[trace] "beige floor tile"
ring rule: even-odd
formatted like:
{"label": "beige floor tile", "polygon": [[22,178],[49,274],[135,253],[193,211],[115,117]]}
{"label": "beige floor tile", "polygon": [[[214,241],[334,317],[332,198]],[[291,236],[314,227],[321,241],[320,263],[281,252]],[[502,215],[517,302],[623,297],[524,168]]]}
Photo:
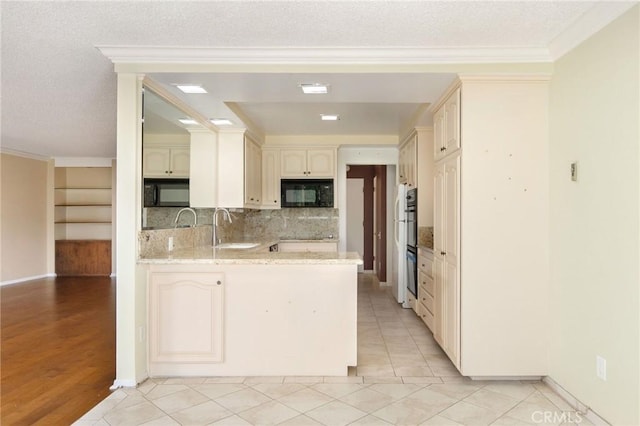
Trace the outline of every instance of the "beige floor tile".
{"label": "beige floor tile", "polygon": [[398,376],[364,376],[364,384],[374,384],[378,383],[391,384],[399,384],[403,383],[402,377]]}
{"label": "beige floor tile", "polygon": [[206,384],[215,383],[220,383],[224,384],[229,383],[243,383],[246,379],[246,377],[240,376],[234,376],[232,377],[212,377],[206,378],[204,383]]}
{"label": "beige floor tile", "polygon": [[417,384],[386,384],[380,383],[371,385],[368,389],[390,396],[393,400],[397,400],[405,397],[425,387]]}
{"label": "beige floor tile", "polygon": [[180,392],[178,392],[153,400],[154,404],[166,413],[170,414],[208,401],[208,398],[204,395],[190,388]]}
{"label": "beige floor tile", "polygon": [[323,382],[326,383],[349,383],[362,384],[363,382],[363,377],[359,376],[351,376],[353,377],[345,376],[325,376]]}
{"label": "beige floor tile", "polygon": [[536,389],[533,384],[524,384],[517,381],[506,382],[501,380],[500,382],[492,383],[486,385],[484,389],[505,395],[520,401],[527,398],[536,391]]}
{"label": "beige floor tile", "polygon": [[395,399],[391,396],[374,391],[369,388],[365,388],[341,398],[340,400],[367,413],[371,413],[383,407],[392,403]]}
{"label": "beige floor tile", "polygon": [[204,377],[173,377],[171,378],[167,378],[164,383],[165,385],[176,384],[182,384],[186,385],[201,384],[205,382],[206,378]]}
{"label": "beige floor tile", "polygon": [[233,413],[213,401],[208,401],[201,404],[187,408],[172,414],[172,417],[182,425],[206,425],[229,416],[233,415]]}
{"label": "beige floor tile", "polygon": [[274,383],[262,383],[251,386],[252,388],[270,397],[271,398],[276,399],[307,388],[305,385],[298,383],[286,383],[282,384]]}
{"label": "beige floor tile", "polygon": [[238,413],[270,401],[271,399],[265,395],[253,389],[246,389],[231,393],[215,399],[217,403],[237,414]]}
{"label": "beige floor tile", "polygon": [[349,424],[367,415],[368,414],[354,407],[338,401],[334,401],[310,411],[306,413],[306,415],[327,426],[341,426]]}
{"label": "beige floor tile", "polygon": [[122,401],[127,398],[127,394],[119,389],[111,394],[106,398],[82,416],[79,420],[88,421],[97,421],[103,417],[112,410]]}
{"label": "beige floor tile", "polygon": [[389,365],[373,366],[374,365],[357,366],[357,375],[360,376],[370,377],[374,376],[383,377],[391,377],[395,376],[395,371],[390,363]]}
{"label": "beige floor tile", "polygon": [[228,394],[242,390],[247,389],[247,386],[243,384],[235,384],[215,383],[206,384],[194,385],[193,388],[204,395],[211,399],[215,399]]}
{"label": "beige floor tile", "polygon": [[540,424],[539,418],[545,415],[545,413],[550,413],[552,417],[552,420],[558,420],[544,423],[547,424],[559,424],[564,421],[559,418],[553,418],[553,415],[561,416],[563,412],[537,392],[525,400],[519,403],[505,414],[507,416],[526,423]]}
{"label": "beige floor tile", "polygon": [[279,424],[279,426],[322,426],[322,424],[305,415],[301,414],[299,415]]}
{"label": "beige floor tile", "polygon": [[[528,422],[508,416],[502,416],[499,418],[490,425],[493,426],[515,426],[532,425],[537,423]],[[537,424],[540,425],[540,423]]]}
{"label": "beige floor tile", "polygon": [[425,376],[402,376],[403,383],[412,384],[439,384],[443,383],[441,377]]}
{"label": "beige floor tile", "polygon": [[236,415],[234,415],[218,421],[211,424],[211,426],[252,426],[252,425],[240,417]]}
{"label": "beige floor tile", "polygon": [[[182,423],[182,424],[178,422],[170,416],[166,415],[157,419],[152,420],[148,422],[143,423],[139,426],[180,426],[185,423]],[[105,422],[106,426],[107,425],[109,424]],[[98,425],[93,425],[96,426],[100,426]]]}
{"label": "beige floor tile", "polygon": [[116,409],[111,411],[105,415],[104,419],[108,424],[113,426],[130,425],[138,425],[164,416],[167,414],[151,403],[146,401],[139,404],[121,409]]}
{"label": "beige floor tile", "polygon": [[322,383],[323,381],[323,376],[289,376],[284,378],[284,382],[285,384],[289,383],[302,384],[309,384]]}
{"label": "beige floor tile", "polygon": [[482,387],[482,386],[467,382],[462,382],[460,383],[452,383],[434,384],[428,387],[431,390],[440,393],[455,399],[460,400],[467,397],[477,391]]}
{"label": "beige floor tile", "polygon": [[464,402],[469,403],[498,412],[500,416],[505,413],[517,405],[519,401],[517,399],[495,392],[482,388],[464,399]]}
{"label": "beige floor tile", "polygon": [[169,385],[159,384],[161,385],[156,385],[153,389],[146,394],[146,398],[150,400],[161,398],[168,395],[188,389],[187,385]]}
{"label": "beige floor tile", "polygon": [[147,380],[137,386],[137,390],[141,393],[146,395],[147,394],[152,390],[154,389],[157,384],[151,380]]}
{"label": "beige floor tile", "polygon": [[269,401],[269,402],[239,413],[239,416],[251,424],[256,425],[276,425],[299,415],[297,411],[292,409],[281,403],[276,401]]}
{"label": "beige floor tile", "polygon": [[364,385],[351,383],[342,384],[340,383],[325,383],[321,384],[312,385],[311,388],[315,390],[330,396],[334,398],[340,398],[349,394],[355,392],[364,388]]}
{"label": "beige floor tile", "polygon": [[283,383],[284,381],[284,377],[282,376],[256,376],[254,377],[247,377],[244,382],[246,384],[271,383]]}
{"label": "beige floor tile", "polygon": [[418,425],[447,407],[448,406],[444,405],[417,403],[416,401],[406,398],[386,406],[372,413],[375,416],[384,420],[393,425]]}
{"label": "beige floor tile", "polygon": [[302,413],[303,413],[328,403],[334,399],[330,396],[310,388],[306,388],[304,389],[290,394],[277,399],[282,403]]}
{"label": "beige floor tile", "polygon": [[368,415],[368,416],[363,417],[352,423],[350,423],[350,426],[384,426],[391,425],[391,424],[379,418],[372,415]]}
{"label": "beige floor tile", "polygon": [[464,425],[448,418],[444,417],[440,415],[437,415],[432,417],[419,425],[422,426],[464,426]]}
{"label": "beige floor tile", "polygon": [[502,413],[487,408],[481,407],[462,401],[453,405],[439,414],[441,416],[455,421],[461,424],[477,426],[489,425],[497,419]]}
{"label": "beige floor tile", "polygon": [[406,366],[396,366],[394,363],[393,367],[396,376],[433,376],[433,373],[431,369],[428,365]]}

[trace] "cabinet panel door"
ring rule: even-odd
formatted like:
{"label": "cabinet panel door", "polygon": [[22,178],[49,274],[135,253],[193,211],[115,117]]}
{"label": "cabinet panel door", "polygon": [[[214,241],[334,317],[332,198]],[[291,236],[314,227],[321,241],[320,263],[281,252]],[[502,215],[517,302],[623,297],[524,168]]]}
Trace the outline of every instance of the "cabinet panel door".
{"label": "cabinet panel door", "polygon": [[224,275],[220,273],[152,273],[150,285],[150,362],[222,362],[223,322],[223,283]]}
{"label": "cabinet panel door", "polygon": [[190,148],[171,148],[171,162],[170,177],[181,178],[189,177],[190,169]]}
{"label": "cabinet panel door", "polygon": [[445,216],[445,163],[440,163],[436,165],[434,177],[434,256],[438,256],[442,252],[444,252],[445,243],[444,239],[445,233],[445,224],[444,220]]}
{"label": "cabinet panel door", "polygon": [[264,150],[262,154],[262,206],[268,208],[279,208],[280,206],[280,150]]}
{"label": "cabinet panel door", "polygon": [[171,155],[170,149],[166,148],[145,148],[143,158],[143,177],[168,177],[170,169]]}
{"label": "cabinet panel door", "polygon": [[435,113],[433,118],[434,134],[434,160],[438,161],[437,160],[441,158],[446,154],[444,150],[445,144],[444,140],[445,136],[445,122],[444,105]]}
{"label": "cabinet panel door", "polygon": [[443,291],[444,293],[444,276],[445,272],[443,256],[436,255],[433,262],[434,286],[434,326],[433,330],[434,338],[439,345],[444,348],[444,326],[445,322],[443,317],[443,313],[446,312],[444,305],[445,301]]}
{"label": "cabinet panel door", "polygon": [[444,205],[445,209],[444,216],[445,220],[444,233],[444,249],[447,261],[456,265],[459,253],[459,237],[458,233],[459,227],[459,198],[460,156],[456,155],[454,158],[447,160],[444,166],[445,179],[445,201]]}
{"label": "cabinet panel door", "polygon": [[445,279],[443,282],[444,288],[442,293],[443,297],[442,306],[443,334],[443,349],[457,368],[460,369],[459,354],[460,326],[460,298],[457,265],[450,263],[447,258],[445,262]]}
{"label": "cabinet panel door", "polygon": [[281,152],[281,177],[305,177],[307,169],[307,154],[306,150],[299,150],[283,149]]}
{"label": "cabinet panel door", "polygon": [[445,103],[444,107],[445,109],[445,139],[444,141],[446,150],[446,154],[452,153],[460,147],[460,89],[457,89]]}
{"label": "cabinet panel door", "polygon": [[307,175],[315,177],[333,177],[335,172],[335,153],[333,149],[312,149],[307,152]]}

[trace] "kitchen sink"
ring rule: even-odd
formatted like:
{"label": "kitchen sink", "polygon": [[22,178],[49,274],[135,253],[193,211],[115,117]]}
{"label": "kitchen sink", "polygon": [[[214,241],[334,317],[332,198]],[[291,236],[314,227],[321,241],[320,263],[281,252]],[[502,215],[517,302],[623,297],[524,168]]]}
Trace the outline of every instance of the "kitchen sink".
{"label": "kitchen sink", "polygon": [[256,247],[260,245],[260,243],[238,242],[240,243],[222,243],[216,246],[216,248],[221,249],[247,249]]}

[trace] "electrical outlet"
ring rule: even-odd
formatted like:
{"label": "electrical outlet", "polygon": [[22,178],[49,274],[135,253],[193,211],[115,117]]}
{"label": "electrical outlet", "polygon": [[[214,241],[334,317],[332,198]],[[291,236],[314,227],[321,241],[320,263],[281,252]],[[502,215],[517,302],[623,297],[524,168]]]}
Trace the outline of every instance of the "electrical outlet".
{"label": "electrical outlet", "polygon": [[174,247],[174,244],[173,237],[169,237],[168,240],[168,251],[172,251]]}
{"label": "electrical outlet", "polygon": [[606,359],[605,359],[600,356],[596,356],[596,373],[597,377],[604,381],[606,381]]}

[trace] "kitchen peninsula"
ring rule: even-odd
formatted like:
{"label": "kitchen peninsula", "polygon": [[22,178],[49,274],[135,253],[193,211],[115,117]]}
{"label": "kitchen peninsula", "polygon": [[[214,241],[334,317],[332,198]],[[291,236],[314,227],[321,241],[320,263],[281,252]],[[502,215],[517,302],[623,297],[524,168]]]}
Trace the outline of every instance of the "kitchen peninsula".
{"label": "kitchen peninsula", "polygon": [[357,265],[363,263],[356,253],[320,252],[270,252],[268,248],[278,241],[262,241],[255,247],[247,249],[224,249],[201,245],[146,253],[138,261],[146,267],[149,299],[149,376],[202,376],[347,375],[347,366],[356,366],[357,357]]}

